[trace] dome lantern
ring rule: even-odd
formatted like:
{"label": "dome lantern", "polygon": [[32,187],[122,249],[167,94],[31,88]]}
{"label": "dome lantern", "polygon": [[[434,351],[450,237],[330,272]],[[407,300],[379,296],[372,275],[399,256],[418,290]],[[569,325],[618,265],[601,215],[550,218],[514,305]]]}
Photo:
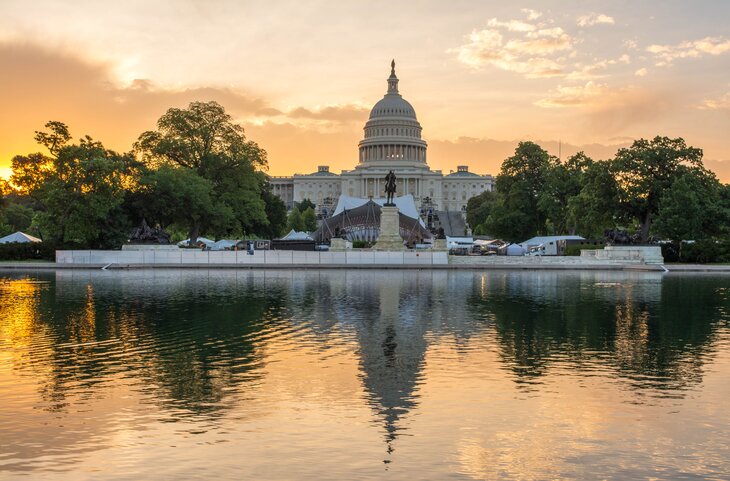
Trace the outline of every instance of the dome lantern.
{"label": "dome lantern", "polygon": [[388,79],[388,94],[398,94],[398,79],[395,73],[395,63],[394,58],[391,63],[391,73]]}

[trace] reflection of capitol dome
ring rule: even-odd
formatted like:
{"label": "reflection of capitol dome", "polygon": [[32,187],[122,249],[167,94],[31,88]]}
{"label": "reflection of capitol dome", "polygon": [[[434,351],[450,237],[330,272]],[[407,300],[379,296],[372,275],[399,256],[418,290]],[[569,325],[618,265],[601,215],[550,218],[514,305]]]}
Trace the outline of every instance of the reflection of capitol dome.
{"label": "reflection of capitol dome", "polygon": [[384,97],[374,105],[364,129],[364,139],[359,143],[360,163],[378,163],[383,161],[426,164],[426,152],[427,144],[421,137],[422,128],[416,117],[415,111],[410,103],[401,96],[398,90],[398,79],[395,73],[395,61],[391,65],[391,73],[388,79],[388,90]]}

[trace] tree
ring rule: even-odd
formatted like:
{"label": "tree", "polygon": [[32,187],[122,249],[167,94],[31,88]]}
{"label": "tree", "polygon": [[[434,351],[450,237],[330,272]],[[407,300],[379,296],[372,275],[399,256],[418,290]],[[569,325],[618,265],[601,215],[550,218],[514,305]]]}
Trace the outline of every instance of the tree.
{"label": "tree", "polygon": [[11,202],[6,205],[3,213],[5,221],[13,232],[20,231],[27,231],[31,225],[35,213],[33,209],[18,203]]}
{"label": "tree", "polygon": [[265,180],[261,190],[261,196],[265,204],[266,217],[269,225],[264,228],[259,229],[264,236],[268,238],[276,238],[282,236],[287,225],[287,211],[285,203],[279,197],[275,195],[268,180]]}
{"label": "tree", "polygon": [[552,157],[538,145],[532,142],[520,142],[515,151],[515,155],[505,160],[496,181],[496,189],[499,195],[485,224],[485,228],[493,235],[513,241],[523,240],[545,231],[546,216],[539,206],[540,197],[546,186],[548,173],[557,162],[556,158]]}
{"label": "tree", "polygon": [[301,217],[303,222],[304,228],[307,232],[313,232],[317,230],[317,220],[315,212],[312,207],[308,207],[302,214]]}
{"label": "tree", "polygon": [[69,144],[70,135],[66,126],[59,122],[48,122],[46,126],[50,132],[36,132],[36,140],[47,148],[51,157],[38,153],[13,157],[11,182],[18,188],[19,194],[31,196],[43,209],[38,215],[40,228],[56,243],[74,243],[94,248],[118,247],[127,236],[129,224],[121,209],[126,186],[135,174],[136,163],[132,157],[108,150],[100,143],[87,136],[81,139],[78,144]]}
{"label": "tree", "polygon": [[219,103],[211,102],[191,102],[187,109],[171,108],[157,121],[157,130],[142,133],[135,144],[135,150],[140,153],[147,164],[169,163],[198,171],[204,178],[222,166],[231,167],[246,165],[262,168],[267,165],[266,152],[254,142],[246,140],[243,127],[232,122],[232,118]]}
{"label": "tree", "polygon": [[154,168],[164,164],[191,170],[212,183],[215,206],[225,206],[233,215],[221,214],[218,219],[228,219],[227,223],[214,222],[208,225],[201,221],[190,220],[188,227],[189,237],[193,243],[205,227],[218,234],[241,234],[268,229],[269,223],[266,214],[266,203],[262,196],[262,179],[257,169],[266,168],[266,152],[255,143],[246,139],[243,128],[233,122],[222,106],[215,102],[192,102],[187,109],[170,108],[158,121],[156,131],[143,132],[135,144],[135,150],[146,165]]}
{"label": "tree", "polygon": [[652,223],[658,212],[662,196],[678,177],[686,172],[684,168],[694,170],[700,175],[707,172],[702,165],[702,149],[688,147],[682,138],[657,137],[650,141],[642,139],[634,141],[631,147],[620,149],[611,163],[611,170],[614,176],[618,190],[619,207],[623,214],[638,221],[640,238],[645,243],[648,239]]}
{"label": "tree", "polygon": [[484,225],[492,209],[497,201],[498,195],[496,192],[489,191],[485,191],[480,194],[469,199],[467,203],[467,209],[466,211],[467,221],[471,227],[474,234],[486,234],[487,232]]}
{"label": "tree", "polygon": [[147,222],[153,225],[158,224],[165,229],[173,224],[189,226],[194,225],[200,230],[215,229],[220,226],[230,223],[234,214],[228,206],[221,204],[216,198],[212,182],[200,176],[190,169],[165,165],[156,170],[146,172],[140,180],[135,206]]}
{"label": "tree", "polygon": [[572,222],[568,214],[570,199],[578,195],[581,191],[584,171],[594,162],[581,151],[568,159],[563,163],[556,161],[546,170],[544,186],[539,194],[538,207],[545,217],[546,221],[546,233],[557,235],[570,233],[575,235],[576,229],[576,223]]}
{"label": "tree", "polygon": [[303,231],[305,227],[301,212],[295,208],[289,213],[287,222],[288,228],[298,232]]}
{"label": "tree", "polygon": [[720,196],[720,185],[713,174],[691,169],[681,166],[680,170],[685,170],[662,194],[654,226],[655,232],[664,237],[675,241],[688,240],[698,240],[717,235],[720,231],[722,218],[726,215],[722,208]]}
{"label": "tree", "polygon": [[568,199],[567,215],[569,224],[575,232],[585,237],[602,238],[606,229],[611,229],[616,227],[618,223],[625,221],[621,216],[618,199],[618,188],[611,170],[610,162],[604,161],[599,161],[588,164],[581,176],[581,187],[578,194]]}
{"label": "tree", "polygon": [[309,199],[307,198],[302,200],[302,202],[296,204],[296,208],[302,213],[303,213],[309,208],[315,209],[316,208],[315,204]]}

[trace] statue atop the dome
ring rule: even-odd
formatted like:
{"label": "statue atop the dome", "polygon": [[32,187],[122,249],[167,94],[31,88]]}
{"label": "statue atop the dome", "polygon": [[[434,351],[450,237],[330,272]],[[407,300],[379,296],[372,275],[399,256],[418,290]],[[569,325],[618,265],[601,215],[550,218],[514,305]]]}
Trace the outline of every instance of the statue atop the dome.
{"label": "statue atop the dome", "polygon": [[385,177],[385,185],[386,201],[385,206],[395,206],[393,200],[396,190],[396,177],[392,169]]}
{"label": "statue atop the dome", "polygon": [[392,73],[394,74],[395,64],[395,62],[393,58],[391,64]]}

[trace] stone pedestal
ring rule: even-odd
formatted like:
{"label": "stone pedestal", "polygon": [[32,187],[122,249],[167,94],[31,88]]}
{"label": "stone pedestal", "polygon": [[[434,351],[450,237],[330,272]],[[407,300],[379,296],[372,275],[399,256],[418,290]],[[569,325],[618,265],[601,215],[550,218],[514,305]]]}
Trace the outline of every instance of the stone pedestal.
{"label": "stone pedestal", "polygon": [[384,206],[381,208],[380,227],[380,231],[378,239],[373,249],[380,251],[404,251],[403,241],[400,235],[399,226],[399,212],[397,206]]}
{"label": "stone pedestal", "polygon": [[433,244],[433,251],[447,251],[447,248],[446,239],[434,239]]}
{"label": "stone pedestal", "polygon": [[664,260],[659,246],[643,246],[621,245],[615,246],[607,246],[601,250],[581,250],[581,257],[628,263],[647,264],[663,264]]}
{"label": "stone pedestal", "polygon": [[330,251],[344,251],[352,249],[352,242],[339,238],[332,238],[330,242],[331,242],[330,247]]}

